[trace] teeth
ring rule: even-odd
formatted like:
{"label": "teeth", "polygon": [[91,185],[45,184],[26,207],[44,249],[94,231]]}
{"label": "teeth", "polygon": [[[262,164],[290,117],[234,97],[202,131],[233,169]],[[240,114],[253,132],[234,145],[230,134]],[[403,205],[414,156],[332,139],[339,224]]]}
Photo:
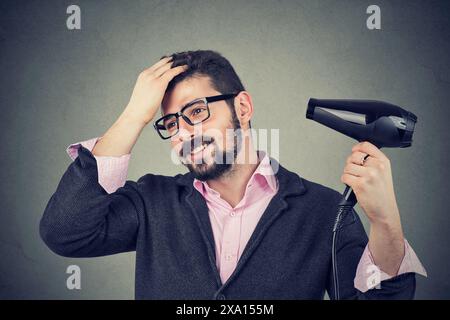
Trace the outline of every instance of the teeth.
{"label": "teeth", "polygon": [[201,145],[194,149],[191,153],[191,154],[195,154],[201,151],[206,148],[206,145],[204,144],[202,145]]}
{"label": "teeth", "polygon": [[191,155],[198,153],[204,150],[205,148],[209,146],[210,142],[206,141],[202,141],[202,144],[198,146],[193,150],[192,149]]}

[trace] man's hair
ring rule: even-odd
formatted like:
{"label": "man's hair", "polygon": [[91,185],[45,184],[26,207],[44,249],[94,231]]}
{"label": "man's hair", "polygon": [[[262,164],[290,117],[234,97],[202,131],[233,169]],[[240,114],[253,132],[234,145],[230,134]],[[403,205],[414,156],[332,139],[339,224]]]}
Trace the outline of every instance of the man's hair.
{"label": "man's hair", "polygon": [[[184,80],[197,77],[206,76],[209,78],[211,85],[214,89],[222,94],[237,93],[241,91],[246,91],[239,77],[228,60],[219,53],[211,50],[197,50],[195,51],[187,51],[174,53],[170,55],[161,57],[161,59],[165,57],[172,56],[173,60],[172,68],[178,66],[186,64],[188,66],[187,70],[177,75],[170,81],[166,90],[166,94],[172,92],[176,85]],[[230,108],[232,114],[233,120],[237,120],[233,99],[229,99],[225,101]]]}

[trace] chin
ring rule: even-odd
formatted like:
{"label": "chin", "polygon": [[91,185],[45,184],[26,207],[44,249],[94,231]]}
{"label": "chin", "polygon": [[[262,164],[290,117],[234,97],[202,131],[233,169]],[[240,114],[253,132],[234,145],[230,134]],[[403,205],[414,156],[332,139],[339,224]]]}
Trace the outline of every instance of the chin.
{"label": "chin", "polygon": [[[202,181],[213,180],[222,177],[223,175],[231,170],[233,163],[226,163],[226,159],[231,159],[235,160],[237,155],[237,150],[235,150],[224,152],[219,151],[215,148],[206,155],[203,156],[200,163],[191,162],[183,163],[194,175],[195,179]],[[220,157],[220,161],[218,161],[217,157]]]}
{"label": "chin", "polygon": [[201,181],[204,181],[216,179],[222,176],[231,169],[232,165],[230,164],[218,164],[215,163],[211,164],[190,164],[186,165],[190,172],[194,173],[195,178]]}

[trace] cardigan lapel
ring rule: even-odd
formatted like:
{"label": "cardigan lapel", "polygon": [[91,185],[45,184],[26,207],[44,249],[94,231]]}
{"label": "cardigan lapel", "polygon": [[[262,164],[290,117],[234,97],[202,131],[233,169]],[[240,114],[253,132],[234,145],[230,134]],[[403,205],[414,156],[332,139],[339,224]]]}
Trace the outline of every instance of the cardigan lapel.
{"label": "cardigan lapel", "polygon": [[222,286],[220,275],[216,265],[215,249],[215,245],[213,233],[206,202],[202,195],[193,187],[194,178],[192,173],[188,173],[179,177],[178,183],[187,187],[188,191],[185,200],[190,207],[200,231],[205,244],[207,248],[207,252],[211,268],[212,268],[218,287]]}

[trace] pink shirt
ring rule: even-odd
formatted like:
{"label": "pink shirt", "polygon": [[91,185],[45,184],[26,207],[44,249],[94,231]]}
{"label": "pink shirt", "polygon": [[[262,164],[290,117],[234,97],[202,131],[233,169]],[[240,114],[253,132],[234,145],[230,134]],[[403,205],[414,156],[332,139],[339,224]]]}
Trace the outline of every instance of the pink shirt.
{"label": "pink shirt", "polygon": [[228,202],[221,198],[219,193],[213,189],[209,187],[207,183],[194,179],[194,187],[202,194],[206,201],[209,211],[209,215],[214,236],[216,251],[216,262],[223,284],[227,280],[234,270],[240,257],[258,222],[273,196],[278,192],[278,184],[272,169],[269,158],[265,153],[260,163],[248,182],[245,191],[244,196],[238,204],[233,208]]}
{"label": "pink shirt", "polygon": [[[204,197],[208,206],[210,219],[216,247],[216,264],[224,284],[235,268],[239,259],[259,220],[272,198],[278,192],[278,183],[272,169],[268,155],[262,152],[263,156],[257,168],[249,180],[243,198],[233,209],[226,201],[222,199],[217,191],[209,187],[207,183],[194,179],[194,186]],[[113,193],[126,182],[130,153],[119,157],[103,156],[94,156],[97,162],[99,184],[109,193]],[[381,281],[392,278],[375,265],[368,246],[366,246],[358,265],[354,281],[354,287],[363,292],[378,286]],[[405,254],[397,275],[409,272],[414,272],[427,277],[426,271],[412,248],[405,238]],[[81,144],[91,152],[100,137],[72,144],[68,146],[66,151],[73,161],[78,155],[78,149]]]}

